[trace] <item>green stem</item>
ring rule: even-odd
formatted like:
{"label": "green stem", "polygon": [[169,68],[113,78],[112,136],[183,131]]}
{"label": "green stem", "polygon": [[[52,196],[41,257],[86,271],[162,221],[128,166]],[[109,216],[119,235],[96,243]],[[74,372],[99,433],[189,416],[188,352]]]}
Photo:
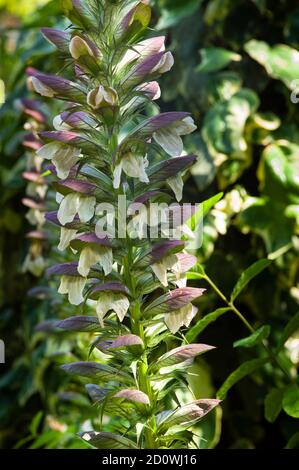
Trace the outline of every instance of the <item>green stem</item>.
{"label": "green stem", "polygon": [[[227,299],[227,298],[223,293],[216,285],[209,276],[205,273],[203,277],[210,285],[217,294],[238,317],[243,323],[250,332],[253,333],[257,330],[251,325],[240,311],[240,310],[235,307],[234,303]],[[289,381],[293,381],[289,373],[280,362],[279,360],[272,351],[265,341],[261,343],[269,355],[273,362],[275,362],[279,368],[288,379]]]}
{"label": "green stem", "polygon": [[[140,299],[136,291],[136,281],[131,270],[132,262],[132,249],[129,244],[127,260],[124,265],[125,269],[125,276],[128,282],[132,295],[133,299],[131,303],[130,312],[131,329],[132,333],[137,335],[142,339],[145,348],[140,358],[138,366],[137,377],[139,389],[149,397],[150,403],[152,406],[153,398],[153,394],[150,381],[148,377],[148,361],[144,329],[141,319],[141,304]],[[154,434],[156,426],[156,421],[153,415],[149,420],[144,430],[145,448],[150,449],[156,449]]]}

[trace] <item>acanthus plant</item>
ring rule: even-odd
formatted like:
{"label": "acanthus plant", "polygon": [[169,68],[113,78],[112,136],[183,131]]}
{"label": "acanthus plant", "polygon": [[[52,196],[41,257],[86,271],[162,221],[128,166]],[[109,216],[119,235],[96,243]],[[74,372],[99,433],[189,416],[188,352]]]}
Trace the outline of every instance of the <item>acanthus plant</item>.
{"label": "acanthus plant", "polygon": [[17,101],[16,105],[19,110],[23,112],[27,119],[24,125],[24,129],[29,132],[24,136],[23,145],[26,150],[24,157],[26,158],[25,170],[22,175],[26,182],[25,196],[22,201],[24,206],[28,208],[26,218],[33,229],[25,235],[30,242],[29,249],[22,266],[23,272],[29,272],[37,277],[41,277],[47,266],[47,262],[45,258],[45,249],[47,237],[47,233],[44,229],[45,221],[45,201],[48,188],[48,184],[46,179],[43,175],[43,167],[44,163],[43,159],[36,154],[37,150],[43,146],[37,134],[46,128],[47,117],[42,103],[36,100],[28,98],[24,98]]}
{"label": "acanthus plant", "polygon": [[[143,223],[131,209],[133,203],[143,204],[149,213],[151,202],[170,201],[170,193],[163,188],[165,183],[173,190],[178,201],[182,198],[183,172],[195,162],[196,155],[183,155],[182,137],[196,128],[188,113],[178,112],[158,113],[158,106],[154,103],[160,96],[160,89],[156,79],[173,66],[173,56],[164,49],[164,37],[143,38],[152,17],[148,2],[107,0],[63,1],[66,14],[73,24],[66,31],[44,28],[42,33],[62,54],[72,80],[33,71],[31,82],[36,91],[43,96],[67,101],[66,108],[53,121],[55,131],[40,133],[45,145],[36,152],[39,156],[51,161],[49,167],[57,177],[55,185],[59,210],[46,215],[47,219],[61,228],[59,250],[70,250],[77,261],[51,266],[47,274],[60,276],[59,293],[68,295],[69,302],[74,305],[85,304],[94,305],[96,316],[76,315],[59,322],[58,327],[70,331],[86,331],[98,333],[91,347],[91,354],[96,353],[96,361],[77,362],[61,366],[69,373],[92,379],[93,383],[85,386],[91,398],[99,407],[101,415],[116,416],[109,426],[115,432],[105,432],[103,427],[82,433],[81,437],[96,448],[173,448],[194,446],[191,427],[219,403],[217,399],[200,399],[181,406],[176,398],[176,390],[187,386],[186,374],[195,357],[213,348],[203,344],[187,344],[179,331],[182,326],[188,327],[198,311],[192,302],[203,294],[204,289],[186,286],[186,273],[196,262],[196,258],[185,252],[185,241],[138,235]],[[113,238],[97,228],[103,219],[102,202],[116,207],[114,225],[116,232]],[[126,198],[126,221],[121,220],[118,211],[119,195]],[[131,230],[120,236],[124,222],[129,227],[131,221]],[[145,115],[148,109],[155,112],[150,118]]]}

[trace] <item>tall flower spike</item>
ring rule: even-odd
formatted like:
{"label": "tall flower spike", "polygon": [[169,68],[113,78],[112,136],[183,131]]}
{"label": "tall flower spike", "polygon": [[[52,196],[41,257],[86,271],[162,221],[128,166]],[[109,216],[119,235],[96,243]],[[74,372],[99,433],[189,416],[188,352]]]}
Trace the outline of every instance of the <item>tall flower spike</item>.
{"label": "tall flower spike", "polygon": [[[187,373],[196,356],[212,348],[206,345],[178,345],[180,328],[189,326],[198,309],[193,302],[199,302],[204,289],[186,287],[186,272],[197,260],[184,251],[186,243],[179,239],[170,239],[162,222],[170,221],[176,230],[189,219],[181,206],[174,212],[164,201],[170,201],[170,187],[179,201],[182,197],[183,187],[182,174],[197,160],[195,155],[183,155],[182,137],[197,128],[188,113],[172,112],[147,116],[145,102],[161,97],[157,78],[173,66],[173,55],[165,50],[165,37],[144,38],[152,16],[149,1],[115,0],[63,0],[66,16],[72,21],[71,33],[43,28],[43,33],[74,65],[73,77],[65,78],[33,72],[32,84],[37,92],[50,99],[54,97],[68,103],[53,120],[55,131],[40,133],[44,146],[38,146],[38,157],[51,160],[52,178],[58,178],[53,185],[58,193],[59,210],[46,214],[46,219],[61,229],[59,249],[68,251],[67,259],[75,260],[48,268],[48,274],[60,277],[59,293],[66,295],[71,304],[78,305],[86,301],[94,308],[94,316],[75,316],[58,323],[57,327],[77,332],[84,324],[93,331],[100,331],[101,338],[94,346],[106,355],[108,363],[96,359],[92,362],[77,362],[63,366],[65,371],[95,380],[86,387],[91,397],[107,416],[117,415],[117,434],[104,429],[82,433],[81,437],[97,448],[168,448],[189,447],[193,444],[191,426],[218,404],[217,400],[202,400],[171,409],[172,382],[183,388],[186,382],[179,378]],[[152,202],[164,203],[160,219],[158,208],[153,208]],[[191,231],[186,225],[184,236]],[[164,355],[166,343],[170,350]],[[110,431],[116,421],[110,421]]]}

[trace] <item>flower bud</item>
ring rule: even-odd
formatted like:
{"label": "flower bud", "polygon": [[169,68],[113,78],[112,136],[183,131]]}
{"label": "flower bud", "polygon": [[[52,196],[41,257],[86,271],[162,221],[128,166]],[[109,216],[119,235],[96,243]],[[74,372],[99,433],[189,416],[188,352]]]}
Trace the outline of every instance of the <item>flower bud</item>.
{"label": "flower bud", "polygon": [[113,123],[115,115],[115,113],[118,109],[118,97],[117,93],[113,88],[100,85],[100,86],[94,89],[88,93],[87,97],[87,101],[88,105],[94,109],[99,111],[103,118],[105,122],[109,125]]}
{"label": "flower bud", "polygon": [[69,49],[71,56],[76,60],[77,60],[82,56],[86,56],[88,55],[92,57],[95,57],[95,53],[87,42],[87,41],[83,39],[79,36],[74,36],[71,40],[70,42]]}
{"label": "flower bud", "polygon": [[97,109],[108,106],[116,106],[118,103],[118,96],[116,92],[113,88],[100,85],[100,86],[96,88],[89,92],[87,98],[87,102],[93,109]]}
{"label": "flower bud", "polygon": [[54,97],[55,95],[55,91],[51,88],[43,83],[36,77],[31,77],[31,84],[34,90],[41,95],[47,97]]}

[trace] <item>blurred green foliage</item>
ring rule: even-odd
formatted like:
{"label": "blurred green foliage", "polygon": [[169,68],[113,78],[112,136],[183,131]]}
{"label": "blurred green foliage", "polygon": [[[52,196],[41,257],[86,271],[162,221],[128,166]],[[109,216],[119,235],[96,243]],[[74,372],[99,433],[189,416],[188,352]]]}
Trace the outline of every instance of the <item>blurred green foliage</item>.
{"label": "blurred green foliage", "polygon": [[[197,398],[218,395],[224,398],[223,407],[211,414],[197,430],[199,447],[246,448],[298,448],[299,286],[299,85],[299,8],[296,0],[155,0],[155,20],[158,33],[166,34],[176,60],[174,68],[162,81],[162,109],[190,110],[196,121],[199,130],[187,138],[186,150],[200,155],[185,188],[185,200],[199,202],[223,190],[224,194],[204,219],[203,244],[198,252],[199,268],[190,277],[192,285],[208,287],[198,305],[200,313],[189,333],[191,340],[216,345],[218,349],[206,360],[198,360],[201,381],[190,381],[190,387]],[[58,57],[39,34],[39,26],[64,25],[57,1],[51,2],[21,23],[4,10],[3,3],[9,3],[10,12],[24,14],[13,9],[15,4],[21,8],[32,6],[34,2],[4,2],[0,0],[1,56],[0,78],[5,81],[6,101],[0,110],[1,128],[1,260],[0,273],[4,287],[1,292],[1,336],[7,343],[7,371],[0,375],[1,406],[0,446],[79,447],[81,442],[73,437],[81,421],[98,418],[82,393],[81,383],[67,378],[56,367],[68,357],[87,358],[86,339],[47,330],[35,332],[35,326],[41,321],[70,315],[69,307],[56,297],[55,288],[43,281],[49,292],[43,300],[26,298],[26,291],[39,283],[20,272],[20,264],[26,252],[24,213],[20,203],[24,186],[21,176],[23,169],[21,142],[24,122],[12,104],[17,97],[27,96],[24,69],[29,65],[49,72]],[[231,302],[256,330],[251,336],[230,306]],[[270,361],[264,347],[265,343],[275,357]],[[261,262],[267,258],[273,262]]]}
{"label": "blurred green foliage", "polygon": [[50,0],[0,0],[0,9],[4,8],[9,12],[15,14],[19,16],[24,16],[28,15],[32,13],[39,7],[47,3]]}

